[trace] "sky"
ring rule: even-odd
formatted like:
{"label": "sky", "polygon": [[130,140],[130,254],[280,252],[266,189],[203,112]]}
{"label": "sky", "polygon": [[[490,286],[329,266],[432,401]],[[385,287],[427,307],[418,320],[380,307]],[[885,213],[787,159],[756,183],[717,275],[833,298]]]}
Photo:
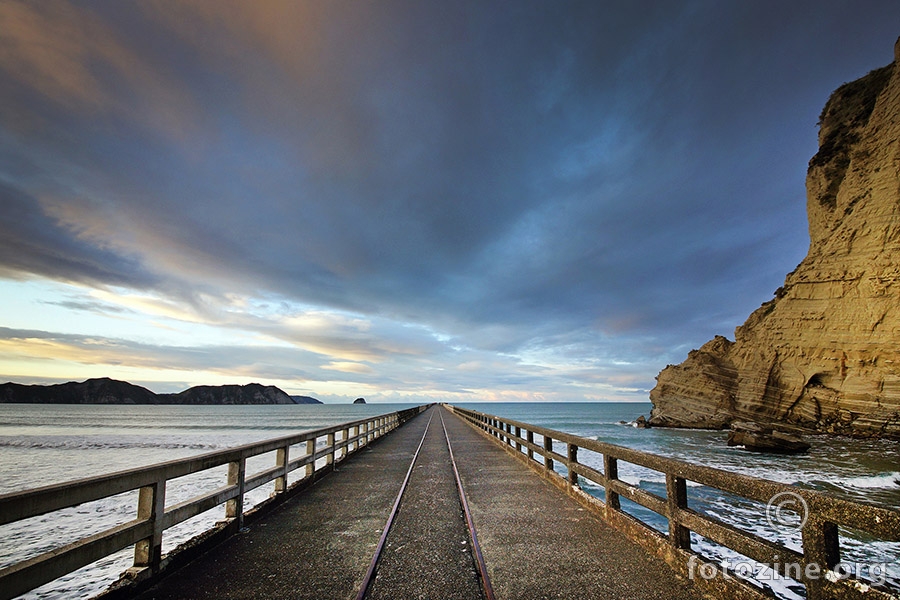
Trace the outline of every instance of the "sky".
{"label": "sky", "polygon": [[0,4],[0,381],[46,384],[108,376],[170,393],[195,385],[259,382],[329,402],[488,401],[645,401],[659,371],[718,334],[727,336],[780,286],[808,248],[804,182],[808,161],[817,150],[817,116],[833,89],[891,61],[900,26],[900,2],[886,1],[467,1],[233,0],[38,2],[3,0]]}

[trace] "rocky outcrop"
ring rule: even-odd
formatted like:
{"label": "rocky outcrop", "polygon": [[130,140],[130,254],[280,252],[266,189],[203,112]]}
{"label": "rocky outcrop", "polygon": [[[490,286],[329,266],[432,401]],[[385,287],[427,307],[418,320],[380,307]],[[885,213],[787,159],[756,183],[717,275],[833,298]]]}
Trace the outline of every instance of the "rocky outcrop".
{"label": "rocky outcrop", "polygon": [[84,381],[45,386],[8,383],[0,385],[0,403],[59,404],[182,404],[186,405],[203,404],[207,405],[238,404],[295,404],[293,398],[275,386],[264,386],[260,384],[213,386],[196,386],[176,394],[156,394],[148,389],[125,382],[106,378],[99,378]]}
{"label": "rocky outcrop", "polygon": [[361,397],[354,400],[353,404],[366,404],[366,402],[364,398]]}
{"label": "rocky outcrop", "polygon": [[807,178],[807,205],[810,241],[809,253],[771,300],[761,305],[735,333],[734,343],[720,336],[691,352],[684,363],[663,369],[650,396],[654,405],[650,422],[659,426],[722,428],[737,420],[785,424],[823,432],[900,438],[900,187],[900,67],[900,39],[895,47],[895,62],[835,91],[820,115],[819,152],[810,160]]}

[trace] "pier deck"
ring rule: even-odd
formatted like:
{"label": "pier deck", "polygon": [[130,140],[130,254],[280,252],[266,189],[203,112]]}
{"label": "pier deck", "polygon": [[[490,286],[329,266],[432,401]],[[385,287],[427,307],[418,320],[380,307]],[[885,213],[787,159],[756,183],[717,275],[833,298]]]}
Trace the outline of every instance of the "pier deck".
{"label": "pier deck", "polygon": [[[300,598],[333,599],[357,597],[407,471],[410,479],[366,598],[473,598],[484,597],[457,493],[443,426],[449,439],[496,598],[662,598],[685,599],[703,597],[693,584],[611,527],[444,408],[434,406],[385,438],[337,465],[337,470],[242,532],[164,579],[138,597],[144,600],[157,599]],[[422,448],[411,472],[409,466],[420,443]]]}

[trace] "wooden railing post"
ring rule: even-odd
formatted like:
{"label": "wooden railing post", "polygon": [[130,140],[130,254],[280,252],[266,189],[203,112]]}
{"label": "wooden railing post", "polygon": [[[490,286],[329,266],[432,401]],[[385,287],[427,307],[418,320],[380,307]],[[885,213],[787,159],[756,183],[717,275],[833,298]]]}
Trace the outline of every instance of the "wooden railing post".
{"label": "wooden railing post", "polygon": [[569,442],[567,443],[568,457],[567,468],[568,476],[567,474],[568,483],[573,487],[578,487],[578,476],[573,467],[577,462],[578,446],[573,443]]}
{"label": "wooden railing post", "polygon": [[151,485],[140,488],[137,509],[137,518],[149,520],[152,524],[152,533],[150,537],[136,542],[134,550],[134,567],[141,568],[149,568],[153,571],[157,570],[160,564],[163,532],[163,520],[165,509],[165,493],[166,483],[164,479]]}
{"label": "wooden railing post", "polygon": [[604,474],[607,481],[605,489],[605,503],[608,519],[610,516],[610,511],[616,511],[620,510],[620,503],[619,494],[612,490],[611,482],[618,480],[618,474],[617,459],[607,454],[604,454]]}
{"label": "wooden railing post", "polygon": [[326,466],[333,466],[335,461],[335,433],[329,433],[326,437],[326,444],[330,451],[326,458]]}
{"label": "wooden railing post", "polygon": [[811,575],[804,578],[808,600],[821,600],[829,597],[824,587],[826,569],[833,570],[840,561],[839,534],[837,525],[814,514],[809,514],[802,530],[804,573]]}
{"label": "wooden railing post", "polygon": [[[306,441],[306,455],[311,456],[315,453],[316,437]],[[315,460],[305,466],[305,472],[304,479],[310,477],[314,473],[315,467]]]}
{"label": "wooden railing post", "polygon": [[526,438],[528,443],[530,444],[527,451],[527,455],[530,461],[534,459],[534,451],[530,445],[534,445],[534,434],[532,430],[528,430],[526,434]]}
{"label": "wooden railing post", "polygon": [[245,489],[244,486],[246,463],[246,459],[242,457],[240,460],[228,463],[228,478],[227,482],[229,486],[234,485],[238,486],[238,496],[227,501],[226,506],[226,518],[234,519],[238,530],[243,529],[243,505]]}
{"label": "wooden railing post", "polygon": [[687,493],[686,480],[670,473],[666,473],[666,484],[668,507],[669,537],[669,541],[675,548],[684,549],[690,549],[691,545],[690,534],[689,529],[679,524],[679,510],[687,508]]}
{"label": "wooden railing post", "polygon": [[548,453],[552,451],[552,444],[553,440],[545,434],[543,437],[543,444],[544,448],[547,453],[544,458],[544,465],[547,470],[553,470],[554,462]]}
{"label": "wooden railing post", "polygon": [[517,452],[521,452],[522,446],[520,441],[521,435],[521,427],[516,425],[515,429],[516,443],[515,443]]}
{"label": "wooden railing post", "polygon": [[287,490],[288,484],[288,467],[290,446],[285,446],[276,450],[276,466],[281,467],[282,469],[282,475],[281,475],[275,479],[274,493],[278,494]]}

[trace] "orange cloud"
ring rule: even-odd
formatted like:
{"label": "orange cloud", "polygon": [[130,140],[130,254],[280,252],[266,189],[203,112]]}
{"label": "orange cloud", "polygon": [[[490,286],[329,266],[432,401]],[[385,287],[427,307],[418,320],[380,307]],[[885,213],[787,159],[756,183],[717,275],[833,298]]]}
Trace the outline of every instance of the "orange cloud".
{"label": "orange cloud", "polygon": [[8,0],[0,4],[0,67],[18,86],[50,100],[66,110],[92,114],[112,114],[129,119],[137,118],[144,126],[179,140],[187,140],[201,114],[192,98],[160,70],[149,64],[105,23],[90,12],[87,6],[61,1],[36,3]]}

